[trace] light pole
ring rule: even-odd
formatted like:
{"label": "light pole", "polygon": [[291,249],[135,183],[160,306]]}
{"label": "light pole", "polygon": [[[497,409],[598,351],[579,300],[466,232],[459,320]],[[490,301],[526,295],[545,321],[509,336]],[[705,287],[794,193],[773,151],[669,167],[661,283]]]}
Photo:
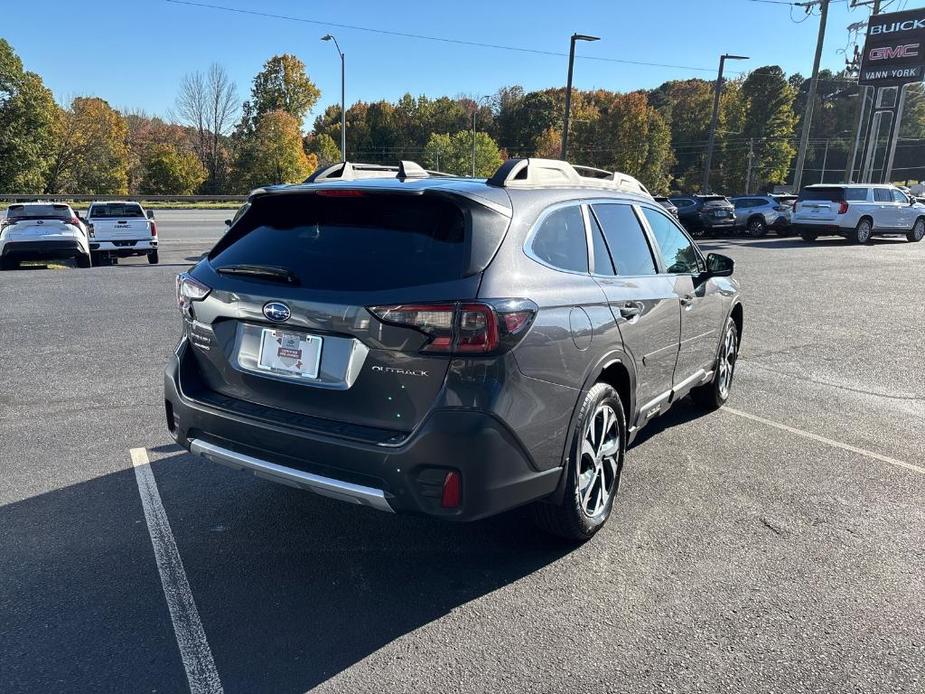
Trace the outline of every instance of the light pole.
{"label": "light pole", "polygon": [[341,60],[341,147],[342,161],[346,162],[346,140],[345,117],[346,110],[345,105],[345,57],[343,52],[342,52],[336,39],[332,34],[326,34],[320,39],[324,41],[333,41]]}
{"label": "light pole", "polygon": [[471,144],[471,177],[475,178],[476,174],[476,118],[480,104],[485,100],[492,98],[487,95],[481,97],[475,101],[472,117]]}
{"label": "light pole", "polygon": [[565,97],[565,109],[560,158],[567,161],[570,109],[574,58],[576,41],[586,41],[591,42],[600,40],[600,37],[576,33],[571,36],[569,58],[567,82],[567,87]]}
{"label": "light pole", "polygon": [[710,181],[709,183],[716,130],[718,123],[720,100],[722,90],[724,66],[726,60],[745,60],[749,59],[748,57],[728,54],[723,54],[720,58],[719,69],[714,91],[714,98],[712,115],[707,147],[705,157],[702,187],[704,193],[710,193]]}

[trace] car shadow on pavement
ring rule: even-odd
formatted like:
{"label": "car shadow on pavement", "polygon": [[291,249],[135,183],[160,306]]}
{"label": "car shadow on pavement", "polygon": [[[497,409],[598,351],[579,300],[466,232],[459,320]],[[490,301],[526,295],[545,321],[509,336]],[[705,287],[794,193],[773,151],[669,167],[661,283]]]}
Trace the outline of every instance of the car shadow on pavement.
{"label": "car shadow on pavement", "polygon": [[185,453],[168,455],[152,464],[225,691],[306,692],[398,639],[452,613],[457,608],[542,569],[572,551],[575,547],[544,535],[533,526],[525,510],[517,510],[489,520],[468,524],[454,524],[428,518],[393,515],[354,506],[258,479],[252,475],[218,466]]}
{"label": "car shadow on pavement", "polygon": [[687,423],[706,416],[711,413],[695,403],[690,397],[684,397],[675,404],[664,414],[650,421],[640,432],[631,445],[630,449],[643,445],[650,439],[670,428]]}

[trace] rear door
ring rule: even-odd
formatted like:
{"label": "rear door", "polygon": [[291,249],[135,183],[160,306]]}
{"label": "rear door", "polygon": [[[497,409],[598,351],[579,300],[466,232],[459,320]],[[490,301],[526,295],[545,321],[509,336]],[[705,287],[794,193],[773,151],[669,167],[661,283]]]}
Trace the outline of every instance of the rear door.
{"label": "rear door", "polygon": [[192,274],[213,290],[204,302],[196,302],[194,320],[186,325],[196,370],[187,380],[204,398],[225,397],[263,407],[274,418],[282,411],[354,425],[407,432],[420,422],[439,397],[450,361],[433,335],[451,332],[454,307],[477,296],[481,274],[507,230],[508,217],[471,202],[446,196],[382,193],[339,189],[258,196]]}
{"label": "rear door", "polygon": [[643,205],[642,213],[662,260],[662,277],[671,284],[680,304],[681,335],[677,362],[672,383],[674,388],[684,387],[697,378],[698,374],[711,368],[717,351],[723,320],[723,298],[712,281],[700,281],[699,277],[707,268],[699,250],[693,242],[673,220],[658,210]]}
{"label": "rear door", "polygon": [[595,248],[605,243],[612,259],[611,268],[595,263],[595,279],[603,290],[619,327],[625,349],[633,359],[636,373],[637,403],[640,411],[638,425],[657,413],[668,401],[677,359],[681,326],[680,303],[672,278],[659,274],[653,252],[639,219],[639,211],[628,203],[600,202],[590,205],[592,234],[603,239]]}

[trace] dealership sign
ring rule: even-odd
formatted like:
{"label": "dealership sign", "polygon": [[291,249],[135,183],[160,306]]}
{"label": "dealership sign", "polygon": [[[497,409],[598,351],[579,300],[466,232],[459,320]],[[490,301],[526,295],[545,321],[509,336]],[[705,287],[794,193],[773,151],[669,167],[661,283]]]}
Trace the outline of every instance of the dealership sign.
{"label": "dealership sign", "polygon": [[922,81],[925,74],[925,8],[871,16],[861,62],[859,81],[860,85],[883,86],[891,86]]}

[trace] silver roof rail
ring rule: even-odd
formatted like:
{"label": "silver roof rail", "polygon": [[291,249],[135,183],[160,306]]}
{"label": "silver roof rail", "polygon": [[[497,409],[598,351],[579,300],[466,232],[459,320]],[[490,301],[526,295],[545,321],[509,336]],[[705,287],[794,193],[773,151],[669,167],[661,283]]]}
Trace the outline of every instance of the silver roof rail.
{"label": "silver roof rail", "polygon": [[436,171],[426,170],[414,161],[401,160],[397,166],[351,162],[337,162],[318,169],[307,178],[303,183],[318,183],[337,180],[355,180],[381,178],[411,179],[437,177],[451,177],[452,174]]}
{"label": "silver roof rail", "polygon": [[505,161],[487,182],[490,185],[501,187],[522,188],[549,186],[570,186],[603,188],[652,196],[646,187],[634,177],[618,172],[613,172],[580,165],[573,165],[565,161],[534,158],[518,158]]}

